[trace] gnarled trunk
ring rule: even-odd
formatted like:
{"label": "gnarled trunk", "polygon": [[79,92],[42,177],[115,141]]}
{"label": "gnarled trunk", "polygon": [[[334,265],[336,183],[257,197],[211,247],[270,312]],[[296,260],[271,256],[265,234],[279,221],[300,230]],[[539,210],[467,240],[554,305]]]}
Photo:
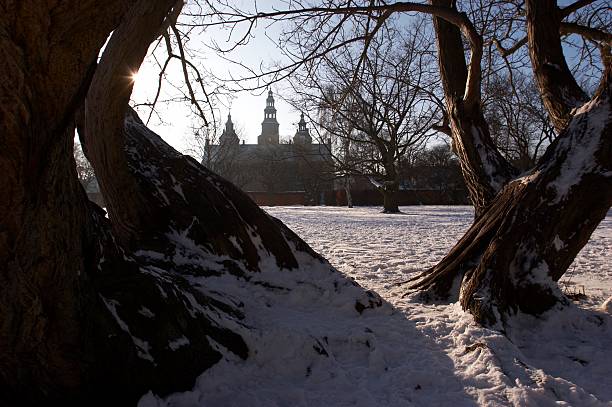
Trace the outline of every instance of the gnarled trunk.
{"label": "gnarled trunk", "polygon": [[[453,150],[459,158],[462,172],[477,219],[483,213],[503,186],[517,175],[517,171],[498,151],[491,138],[488,125],[484,117],[479,99],[475,100],[466,99],[467,94],[468,70],[465,60],[463,44],[459,27],[437,16],[434,21],[437,43],[439,67],[445,95],[446,107],[449,116],[452,134]],[[439,6],[454,7],[454,1],[448,0],[431,0],[432,4]],[[470,97],[480,96],[480,92]]]}
{"label": "gnarled trunk", "polygon": [[424,290],[424,295],[429,298],[459,298],[463,307],[471,311],[479,322],[493,324],[502,316],[518,311],[537,314],[566,301],[554,282],[560,279],[612,205],[612,178],[609,174],[612,167],[612,110],[610,85],[606,84],[598,96],[575,115],[567,130],[560,135],[548,153],[529,175],[511,182],[501,191],[490,206],[442,261],[423,275],[411,287]]}
{"label": "gnarled trunk", "polygon": [[[77,2],[35,2],[26,0],[5,5],[0,20],[0,50],[4,59],[0,66],[1,96],[0,121],[3,152],[0,156],[0,190],[0,344],[0,404],[6,405],[19,400],[19,404],[27,404],[36,398],[47,397],[51,402],[58,391],[70,395],[86,381],[83,361],[92,360],[92,349],[84,342],[87,338],[81,328],[86,319],[83,312],[95,308],[87,299],[93,297],[89,272],[97,263],[97,240],[94,234],[98,219],[90,207],[86,196],[77,179],[72,155],[73,133],[70,125],[73,112],[84,98],[92,73],[88,61],[92,61],[125,8],[122,1],[109,1],[102,13],[89,3]],[[67,36],[75,41],[63,41]]]}
{"label": "gnarled trunk", "polygon": [[[355,283],[339,275],[290,230],[266,214],[241,191],[186,156],[179,154],[144,126],[127,104],[131,87],[129,70],[137,70],[149,45],[173,5],[173,1],[108,1],[104,8],[89,2],[25,2],[8,9],[0,18],[0,48],[5,59],[0,68],[3,104],[0,108],[4,152],[0,157],[0,188],[0,272],[0,404],[5,405],[104,405],[133,404],[148,389],[161,395],[192,388],[196,377],[226,355],[245,359],[250,351],[242,335],[256,328],[246,325],[244,302],[230,290],[238,286],[249,294],[265,284],[285,294],[291,287],[272,287],[263,276],[281,272],[286,283],[303,278],[290,273],[299,266],[298,258],[338,278],[325,278],[325,290],[336,293],[347,288],[357,313],[381,304],[374,294],[354,295]],[[73,159],[73,119],[87,94],[86,106],[79,110],[80,135],[98,176],[109,208],[110,221],[99,207],[89,201],[79,183]],[[110,30],[115,30],[95,73],[92,65]],[[196,277],[207,277],[206,284],[193,284]],[[225,284],[210,289],[207,284],[221,281]]]}
{"label": "gnarled trunk", "polygon": [[[576,84],[567,67],[560,46],[557,8],[553,1],[528,0],[527,5],[528,39],[534,72],[555,126],[562,131],[530,174],[519,179],[507,181],[487,206],[476,205],[477,217],[475,223],[441,262],[413,280],[411,288],[423,290],[424,298],[459,298],[463,307],[471,312],[480,323],[493,324],[518,311],[539,314],[567,301],[556,285],[612,204],[612,77],[612,68],[607,60],[600,89],[593,98],[578,109],[572,110],[576,103],[585,102],[584,94]],[[475,136],[480,133],[470,117],[453,113],[458,105],[449,92],[450,83],[445,89],[455,144],[471,128]],[[449,67],[451,61],[440,51],[442,78],[450,77],[442,68]],[[458,37],[448,27],[444,30],[437,26],[439,41],[447,36]],[[485,150],[477,137],[466,141],[470,148]],[[492,173],[501,167],[491,160],[488,171]],[[470,166],[470,160],[460,155],[462,166]]]}

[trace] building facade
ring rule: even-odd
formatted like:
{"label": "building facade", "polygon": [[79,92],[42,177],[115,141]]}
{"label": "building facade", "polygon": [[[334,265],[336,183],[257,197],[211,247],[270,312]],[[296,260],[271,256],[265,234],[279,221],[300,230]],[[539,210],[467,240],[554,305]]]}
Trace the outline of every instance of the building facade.
{"label": "building facade", "polygon": [[260,204],[325,204],[325,197],[332,190],[333,180],[333,163],[329,144],[320,144],[314,143],[302,113],[295,136],[285,142],[281,142],[273,92],[270,90],[267,95],[261,132],[257,140],[257,144],[242,144],[236,132],[230,114],[217,144],[207,143],[202,163],[248,193]]}

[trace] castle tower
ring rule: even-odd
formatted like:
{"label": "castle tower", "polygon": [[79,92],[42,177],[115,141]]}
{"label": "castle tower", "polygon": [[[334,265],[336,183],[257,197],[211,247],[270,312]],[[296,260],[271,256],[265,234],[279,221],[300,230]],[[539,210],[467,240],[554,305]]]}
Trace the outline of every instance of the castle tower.
{"label": "castle tower", "polygon": [[267,99],[266,100],[266,106],[264,110],[264,119],[262,123],[262,132],[258,139],[258,144],[279,144],[279,124],[276,118],[276,110],[274,104],[273,92],[269,90]]}
{"label": "castle tower", "polygon": [[306,123],[304,118],[304,114],[302,112],[300,121],[298,124],[298,129],[293,139],[294,144],[312,144],[312,138],[309,133],[309,131],[306,126]]}
{"label": "castle tower", "polygon": [[235,131],[233,121],[232,123],[231,114],[229,112],[227,122],[226,120],[225,128],[221,135],[219,140],[221,145],[238,145],[240,141],[238,136]]}

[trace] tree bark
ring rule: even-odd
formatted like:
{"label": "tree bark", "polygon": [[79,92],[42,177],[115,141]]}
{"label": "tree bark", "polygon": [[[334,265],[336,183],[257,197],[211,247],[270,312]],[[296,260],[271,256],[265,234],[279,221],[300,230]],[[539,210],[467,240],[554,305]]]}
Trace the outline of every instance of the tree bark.
{"label": "tree bark", "polygon": [[[85,143],[88,158],[96,172],[101,191],[104,197],[112,224],[114,234],[124,246],[130,247],[132,241],[145,230],[150,221],[160,215],[153,212],[155,207],[147,204],[147,198],[138,187],[128,168],[126,153],[124,147],[124,119],[133,85],[132,75],[137,72],[146,54],[149,44],[155,39],[166,16],[175,2],[174,0],[163,0],[157,1],[137,0],[126,14],[121,25],[113,32],[98,65],[87,96],[83,139]],[[130,191],[128,196],[125,191]]]}
{"label": "tree bark", "polygon": [[347,207],[349,208],[353,208],[353,203],[351,191],[351,178],[348,176],[346,176],[344,186],[346,194],[347,202]]}
{"label": "tree bark", "polygon": [[562,17],[555,0],[526,1],[529,53],[535,78],[543,101],[553,126],[559,132],[566,128],[572,117],[571,110],[579,107],[588,101],[586,93],[580,88],[566,63],[559,37],[559,31]]}
{"label": "tree bark", "polygon": [[611,89],[609,79],[594,100],[583,106],[530,175],[513,181],[504,188],[491,205],[443,260],[423,275],[410,287],[423,290],[426,299],[440,299],[459,298],[463,307],[471,312],[479,322],[491,325],[518,311],[533,314],[539,314],[567,301],[554,283],[560,279],[612,205],[612,144]]}
{"label": "tree bark", "polygon": [[382,153],[382,159],[385,172],[384,175],[384,181],[378,188],[379,192],[383,195],[383,213],[391,214],[400,213],[400,212],[397,202],[397,193],[399,189],[399,178],[396,167],[395,168],[394,152],[389,150],[388,146],[383,146],[379,149]]}
{"label": "tree bark", "polygon": [[0,156],[0,190],[0,341],[0,404],[8,404],[13,394],[22,394],[19,404],[27,404],[30,399],[47,395],[51,401],[56,391],[72,392],[83,383],[81,359],[91,355],[84,345],[82,332],[77,328],[84,320],[80,310],[89,306],[83,297],[90,293],[91,287],[84,272],[95,260],[93,231],[96,221],[91,214],[87,198],[77,180],[72,155],[73,132],[70,127],[73,112],[83,99],[92,73],[89,65],[124,11],[126,2],[109,0],[102,11],[90,2],[65,1],[61,3],[24,0],[3,5],[0,17],[0,50],[2,57],[0,64],[1,91],[0,121],[3,152]]}

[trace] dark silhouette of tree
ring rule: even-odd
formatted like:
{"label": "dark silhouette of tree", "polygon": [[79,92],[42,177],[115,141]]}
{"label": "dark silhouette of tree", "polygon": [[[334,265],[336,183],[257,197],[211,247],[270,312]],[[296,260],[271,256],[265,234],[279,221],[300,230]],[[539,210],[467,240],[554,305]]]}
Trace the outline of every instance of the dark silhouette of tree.
{"label": "dark silhouette of tree", "polygon": [[419,150],[414,154],[411,162],[406,164],[405,177],[412,188],[419,189],[429,189],[438,190],[443,198],[452,203],[456,191],[465,189],[464,185],[459,161],[447,144],[438,144],[430,147]]}
{"label": "dark silhouette of tree", "polygon": [[[284,225],[266,214],[235,186],[174,149],[148,129],[128,104],[133,84],[132,75],[141,65],[151,43],[171,29],[184,2],[173,0],[111,0],[104,3],[85,1],[30,1],[2,3],[0,47],[4,61],[0,66],[0,132],[5,150],[1,157],[0,231],[0,405],[104,405],[133,404],[149,389],[160,395],[192,388],[195,378],[222,358],[222,351],[245,360],[250,352],[243,336],[250,328],[244,325],[244,302],[218,288],[193,285],[193,277],[205,277],[209,282],[228,279],[236,286],[258,288],[268,283],[260,271],[263,263],[267,273],[282,272],[287,282],[301,266],[297,258],[324,261]],[[108,220],[103,210],[89,201],[78,179],[72,152],[76,126],[86,155],[95,170],[108,211]],[[329,268],[337,278],[326,289],[337,292],[355,289],[355,284]],[[374,294],[355,297],[355,314],[380,303]],[[171,346],[180,339],[182,347]]]}

